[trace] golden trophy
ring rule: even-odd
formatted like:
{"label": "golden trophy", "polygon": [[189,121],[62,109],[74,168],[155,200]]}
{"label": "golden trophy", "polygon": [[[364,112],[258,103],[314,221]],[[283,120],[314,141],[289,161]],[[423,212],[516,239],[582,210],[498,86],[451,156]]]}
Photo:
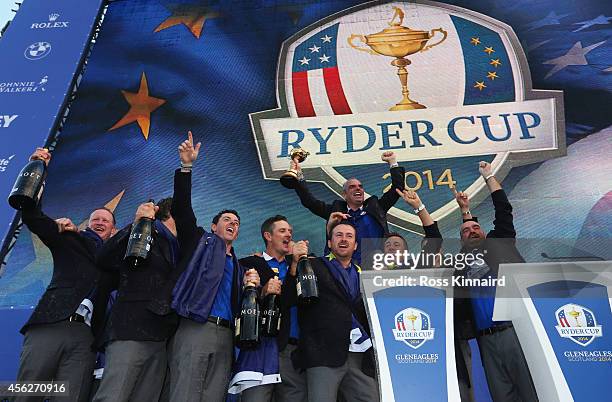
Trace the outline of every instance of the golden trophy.
{"label": "golden trophy", "polygon": [[[402,100],[394,106],[390,108],[391,111],[404,110],[423,109],[427,107],[409,98],[409,92],[407,82],[408,74],[406,67],[412,62],[404,57],[420,52],[426,51],[442,43],[447,37],[447,32],[441,28],[433,29],[429,32],[425,31],[413,30],[402,25],[404,14],[400,8],[394,6],[395,12],[389,24],[389,28],[384,29],[380,32],[368,35],[363,35],[353,34],[347,39],[350,46],[357,50],[367,52],[374,55],[382,55],[396,58],[390,64],[398,68],[398,74],[402,87]],[[439,32],[443,35],[442,39],[435,43],[426,45],[429,40],[435,35],[435,32]],[[358,38],[371,49],[362,48],[353,43]]]}
{"label": "golden trophy", "polygon": [[410,320],[412,324],[412,330],[415,331],[415,322],[418,317],[415,315],[413,311],[412,312],[411,310],[410,315],[407,316],[408,320]]}
{"label": "golden trophy", "polygon": [[579,324],[578,317],[579,317],[581,313],[576,311],[574,306],[572,306],[572,312],[571,310],[568,314],[575,319],[577,327],[581,327],[580,322]]}
{"label": "golden trophy", "polygon": [[[298,181],[302,176],[301,170],[298,171],[297,169],[290,166],[290,167],[280,178],[280,182],[284,187],[292,189],[296,187]],[[303,162],[307,157],[310,153],[299,147],[297,148],[293,148],[290,152],[290,159],[297,164]]]}

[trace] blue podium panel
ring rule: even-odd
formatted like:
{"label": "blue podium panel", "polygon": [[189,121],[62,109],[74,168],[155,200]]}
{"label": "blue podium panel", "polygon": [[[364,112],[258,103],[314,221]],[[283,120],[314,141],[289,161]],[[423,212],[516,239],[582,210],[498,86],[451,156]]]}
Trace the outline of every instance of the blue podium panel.
{"label": "blue podium panel", "polygon": [[425,287],[396,287],[378,291],[373,294],[374,301],[381,325],[384,346],[392,382],[395,401],[411,401],[426,396],[428,401],[448,401],[447,385],[446,346],[446,296],[443,290]]}
{"label": "blue podium panel", "polygon": [[527,289],[540,318],[564,377],[574,401],[599,401],[610,400],[610,395],[601,391],[612,377],[612,336],[608,333],[612,325],[612,313],[610,303],[610,294],[605,286],[588,282],[559,280],[544,283],[532,286]]}
{"label": "blue podium panel", "polygon": [[[386,402],[423,400],[444,402],[459,400],[459,393],[455,359],[452,288],[442,284],[448,282],[453,270],[443,269],[424,269],[419,270],[365,271],[361,273],[362,285],[362,292],[366,300],[377,364],[381,399]],[[418,278],[424,276],[432,278],[441,286],[419,286]]]}

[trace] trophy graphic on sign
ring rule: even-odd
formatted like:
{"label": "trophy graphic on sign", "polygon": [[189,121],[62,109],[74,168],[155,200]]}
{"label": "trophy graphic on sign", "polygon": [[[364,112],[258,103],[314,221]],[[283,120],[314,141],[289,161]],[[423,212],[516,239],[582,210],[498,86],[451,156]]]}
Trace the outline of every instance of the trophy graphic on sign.
{"label": "trophy graphic on sign", "polygon": [[410,314],[406,318],[411,321],[412,325],[412,330],[415,331],[415,322],[418,317],[415,315],[413,311],[411,311]]}
{"label": "trophy graphic on sign", "polygon": [[578,316],[579,317],[581,313],[575,310],[575,306],[572,306],[572,311],[568,312],[569,315],[574,318],[576,322],[576,326],[579,327],[581,326],[578,320]]}
{"label": "trophy graphic on sign", "polygon": [[[429,32],[425,31],[413,30],[402,25],[404,13],[400,8],[394,7],[395,13],[389,23],[389,27],[377,33],[366,35],[353,34],[347,39],[350,46],[357,50],[367,52],[374,55],[382,55],[396,58],[390,64],[398,68],[398,73],[402,88],[402,100],[394,106],[390,108],[391,111],[404,110],[423,109],[427,107],[409,98],[409,93],[407,81],[408,75],[406,68],[412,62],[404,57],[421,52],[426,51],[444,42],[447,37],[447,32],[441,28],[433,29]],[[426,44],[435,34],[435,32],[439,32],[443,35],[442,39],[437,42],[427,45]],[[371,49],[358,46],[353,43],[358,38]]]}

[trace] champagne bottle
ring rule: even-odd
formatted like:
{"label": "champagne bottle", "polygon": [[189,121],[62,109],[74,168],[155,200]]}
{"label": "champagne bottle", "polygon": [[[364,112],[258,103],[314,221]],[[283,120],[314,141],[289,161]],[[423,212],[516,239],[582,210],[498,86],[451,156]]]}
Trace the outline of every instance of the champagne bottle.
{"label": "champagne bottle", "polygon": [[15,209],[19,210],[26,209],[32,209],[37,206],[41,198],[45,180],[47,173],[47,168],[45,163],[41,160],[32,160],[21,170],[16,180],[8,199],[9,204]]}
{"label": "champagne bottle", "polygon": [[243,349],[253,349],[259,344],[260,326],[260,310],[257,298],[257,291],[255,285],[249,281],[246,286],[243,295],[240,314],[236,319],[235,324],[235,343],[238,348]]}
{"label": "champagne bottle", "polygon": [[[153,240],[154,220],[149,218],[143,217],[136,222],[132,227],[124,259],[132,268],[137,268],[143,265],[147,259],[152,246]],[[153,200],[149,200],[149,202],[153,202]]]}
{"label": "champagne bottle", "polygon": [[297,283],[296,287],[297,289],[298,301],[303,304],[309,304],[318,301],[318,291],[317,278],[307,256],[303,256],[298,260],[297,269]]}
{"label": "champagne bottle", "polygon": [[281,316],[279,298],[280,300],[280,296],[275,294],[270,294],[265,297],[263,304],[262,325],[262,335],[265,336],[274,337],[278,335],[280,328]]}

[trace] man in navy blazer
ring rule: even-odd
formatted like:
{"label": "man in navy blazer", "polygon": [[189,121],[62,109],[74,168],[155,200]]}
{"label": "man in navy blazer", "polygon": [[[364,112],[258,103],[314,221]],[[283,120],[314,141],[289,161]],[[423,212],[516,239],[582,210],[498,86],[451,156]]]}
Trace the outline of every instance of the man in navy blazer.
{"label": "man in navy blazer", "polygon": [[198,226],[191,204],[191,181],[193,164],[197,159],[201,144],[194,145],[191,131],[187,139],[179,147],[181,167],[175,171],[173,201],[171,213],[175,220],[181,257],[176,272],[178,279],[172,293],[172,307],[180,317],[177,332],[169,343],[170,401],[224,401],[230,376],[233,357],[233,335],[234,321],[239,312],[243,283],[251,282],[259,286],[259,276],[254,269],[247,271],[239,264],[232,246],[239,233],[240,218],[235,210],[227,209],[221,211],[213,218],[210,232]]}

